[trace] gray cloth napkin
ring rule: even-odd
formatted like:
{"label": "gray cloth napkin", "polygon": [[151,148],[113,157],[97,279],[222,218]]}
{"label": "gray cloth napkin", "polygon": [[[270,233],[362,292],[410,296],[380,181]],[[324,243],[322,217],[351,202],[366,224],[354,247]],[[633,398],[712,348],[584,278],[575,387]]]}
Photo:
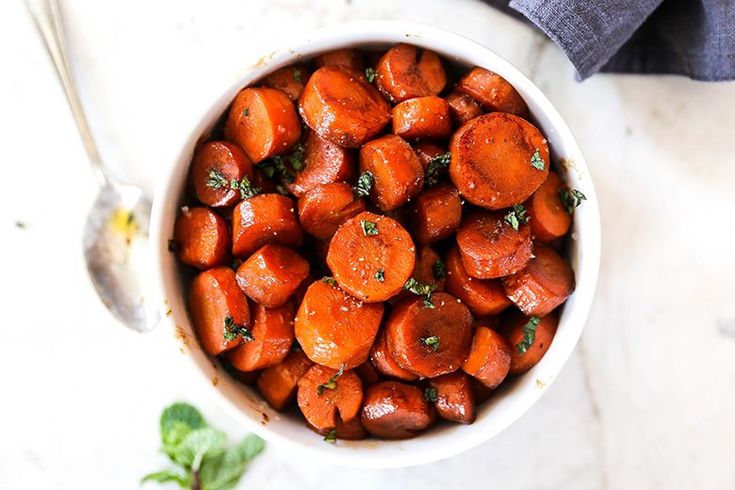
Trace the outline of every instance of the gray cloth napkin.
{"label": "gray cloth napkin", "polygon": [[608,72],[650,74],[679,74],[698,80],[715,81],[735,79],[735,0],[485,0],[491,4],[517,16],[521,14],[544,32],[561,47],[576,68],[580,79],[584,79],[599,71]]}

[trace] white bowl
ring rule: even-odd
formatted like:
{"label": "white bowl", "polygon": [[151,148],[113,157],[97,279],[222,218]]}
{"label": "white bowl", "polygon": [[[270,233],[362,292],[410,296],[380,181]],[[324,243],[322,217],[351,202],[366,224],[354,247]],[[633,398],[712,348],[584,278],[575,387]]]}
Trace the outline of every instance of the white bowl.
{"label": "white bowl", "polygon": [[[323,462],[360,467],[385,468],[422,464],[453,456],[491,439],[523,415],[539,398],[557,376],[572,352],[583,330],[596,286],[600,255],[600,221],[595,191],[583,155],[571,132],[557,111],[539,89],[515,67],[487,48],[462,36],[432,27],[401,22],[364,22],[348,24],[316,31],[301,43],[273,53],[264,58],[219,97],[188,136],[178,158],[168,170],[156,195],[151,224],[151,238],[155,268],[160,280],[161,298],[171,312],[166,320],[178,331],[178,337],[188,339],[182,346],[221,405],[246,428],[281,448],[297,450],[300,456],[314,457]],[[556,335],[545,357],[529,372],[507,383],[500,393],[478,408],[476,421],[472,425],[441,424],[413,439],[400,441],[367,440],[326,443],[299,419],[270,409],[256,391],[233,380],[199,348],[186,310],[185,289],[179,266],[167,246],[184,192],[192,154],[198,140],[210,131],[240,89],[256,81],[273,70],[333,49],[346,47],[373,48],[386,47],[399,42],[406,42],[435,51],[447,59],[469,66],[479,65],[498,73],[508,80],[525,99],[538,125],[549,141],[554,162],[564,162],[556,167],[570,185],[582,191],[589,198],[576,211],[568,255],[576,278],[577,288],[564,307]]]}

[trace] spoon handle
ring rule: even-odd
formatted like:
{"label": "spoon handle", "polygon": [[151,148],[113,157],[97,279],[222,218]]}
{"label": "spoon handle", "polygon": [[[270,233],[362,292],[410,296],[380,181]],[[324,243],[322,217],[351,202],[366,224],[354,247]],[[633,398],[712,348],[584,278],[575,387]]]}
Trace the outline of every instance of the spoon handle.
{"label": "spoon handle", "polygon": [[80,100],[76,83],[70,67],[66,40],[58,0],[25,0],[26,6],[43,40],[47,51],[55,67],[89,158],[96,178],[101,186],[109,184],[110,179],[104,168],[102,160],[91,131]]}

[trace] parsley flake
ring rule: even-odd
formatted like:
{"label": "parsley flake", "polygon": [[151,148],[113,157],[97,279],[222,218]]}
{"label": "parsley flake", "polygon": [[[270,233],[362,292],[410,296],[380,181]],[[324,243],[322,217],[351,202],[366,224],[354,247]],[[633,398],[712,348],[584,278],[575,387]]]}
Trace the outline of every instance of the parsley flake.
{"label": "parsley flake", "polygon": [[424,307],[429,308],[434,308],[435,306],[431,301],[431,297],[437,286],[436,284],[423,284],[413,278],[409,278],[404,285],[404,289],[405,289],[412,293],[423,297],[423,301]]}
{"label": "parsley flake", "polygon": [[332,444],[336,443],[337,437],[336,429],[332,429],[325,435],[324,440],[325,442],[332,443]]}
{"label": "parsley flake", "polygon": [[296,68],[293,72],[293,79],[298,83],[302,83],[301,70],[297,69]]}
{"label": "parsley flake", "polygon": [[532,316],[526,324],[522,328],[523,333],[523,337],[521,341],[515,345],[517,351],[521,354],[523,354],[529,350],[535,341],[537,328],[540,322],[540,318],[536,316]]}
{"label": "parsley flake", "polygon": [[223,334],[226,341],[231,341],[235,340],[239,335],[247,342],[254,340],[254,338],[252,334],[248,328],[242,325],[235,324],[233,318],[228,315],[224,320]]}
{"label": "parsley flake", "polygon": [[360,222],[363,232],[365,236],[374,236],[380,234],[376,223],[371,221],[361,220]]}
{"label": "parsley flake", "polygon": [[374,276],[374,278],[380,282],[384,282],[385,278],[384,275],[384,271],[382,268],[378,268]]}
{"label": "parsley flake", "polygon": [[530,162],[531,166],[541,171],[545,170],[545,164],[544,160],[541,156],[538,148],[537,148],[531,157]]}
{"label": "parsley flake", "polygon": [[376,73],[377,73],[375,69],[371,67],[367,67],[365,70],[365,75],[368,83],[372,83],[376,77]]}
{"label": "parsley flake", "polygon": [[435,280],[440,281],[446,277],[446,271],[445,264],[441,258],[432,264],[432,273]]}
{"label": "parsley flake", "polygon": [[334,278],[329,276],[326,276],[322,278],[322,282],[328,284],[333,287],[337,286],[337,282]]}
{"label": "parsley flake", "polygon": [[234,179],[230,179],[228,180],[222,172],[216,169],[211,169],[209,175],[206,185],[211,188],[218,189],[225,187],[228,187],[233,190],[239,191],[242,199],[250,198],[258,194],[261,190],[252,184],[247,176],[243,176],[240,180]]}
{"label": "parsley flake", "polygon": [[504,221],[510,225],[514,230],[518,231],[520,225],[528,223],[530,219],[530,216],[527,211],[525,207],[521,204],[514,205],[512,210],[507,213],[504,218]]}
{"label": "parsley flake", "polygon": [[447,153],[440,154],[432,158],[427,165],[425,175],[425,182],[427,186],[431,186],[436,185],[439,180],[440,175],[443,170],[448,167],[451,160],[451,156],[450,152],[445,152]]}
{"label": "parsley flake", "polygon": [[319,396],[323,395],[325,389],[334,390],[337,386],[337,380],[344,372],[344,363],[340,368],[335,375],[332,376],[328,381],[317,386],[316,392]]}
{"label": "parsley flake", "polygon": [[559,195],[560,199],[566,210],[569,214],[573,214],[575,208],[581,205],[582,201],[587,199],[585,195],[578,190],[574,189],[563,188],[559,190]]}
{"label": "parsley flake", "polygon": [[242,114],[244,117],[248,117],[250,113],[249,108],[248,109],[247,107],[243,109]]}
{"label": "parsley flake", "polygon": [[438,336],[432,336],[428,337],[423,337],[419,339],[419,342],[424,345],[430,348],[434,351],[436,352],[438,349],[440,344],[440,340]]}
{"label": "parsley flake", "polygon": [[431,403],[436,403],[436,402],[438,398],[438,392],[436,388],[432,386],[427,386],[424,391],[424,396],[425,400]]}
{"label": "parsley flake", "polygon": [[353,192],[356,197],[364,197],[368,196],[372,187],[374,183],[374,178],[373,174],[369,171],[364,171],[358,178],[356,184],[353,188]]}
{"label": "parsley flake", "polygon": [[304,169],[303,157],[304,159],[305,148],[302,143],[298,143],[294,148],[293,152],[287,157],[288,161],[293,169],[298,171]]}

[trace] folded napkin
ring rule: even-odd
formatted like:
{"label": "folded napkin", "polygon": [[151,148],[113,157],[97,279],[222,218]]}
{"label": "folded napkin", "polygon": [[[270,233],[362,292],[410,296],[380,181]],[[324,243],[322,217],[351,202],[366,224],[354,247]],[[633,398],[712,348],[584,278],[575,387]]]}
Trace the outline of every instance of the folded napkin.
{"label": "folded napkin", "polygon": [[679,74],[698,80],[715,81],[735,79],[735,0],[485,0],[491,4],[517,16],[521,14],[548,35],[566,54],[576,68],[580,79],[584,79],[599,71],[608,72],[650,74]]}

